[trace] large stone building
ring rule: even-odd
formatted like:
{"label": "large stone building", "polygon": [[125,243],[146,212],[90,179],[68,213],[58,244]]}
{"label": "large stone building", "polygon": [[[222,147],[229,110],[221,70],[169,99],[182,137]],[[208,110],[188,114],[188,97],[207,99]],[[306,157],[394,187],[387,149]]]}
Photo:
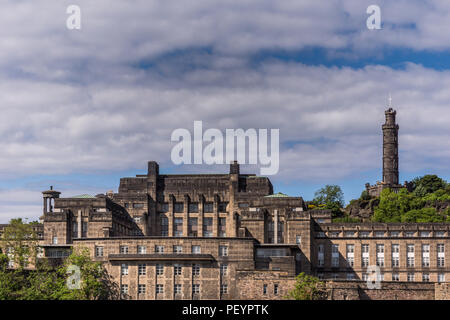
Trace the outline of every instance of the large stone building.
{"label": "large stone building", "polygon": [[[239,163],[232,163],[227,174],[160,174],[158,164],[150,160],[146,174],[121,179],[118,193],[109,192],[95,196],[85,195],[63,199],[53,188],[43,192],[42,244],[49,259],[61,259],[68,255],[72,247],[88,247],[94,260],[102,261],[126,297],[133,299],[282,299],[293,286],[297,273],[304,272],[326,280],[329,299],[436,299],[448,298],[449,263],[450,225],[443,223],[384,224],[380,223],[333,223],[329,210],[308,210],[303,199],[274,192],[269,178],[240,173]],[[383,180],[390,186],[398,186],[397,126],[395,122],[395,111],[388,109],[384,129]],[[371,289],[366,282],[369,276],[368,266],[378,266],[381,288]]]}

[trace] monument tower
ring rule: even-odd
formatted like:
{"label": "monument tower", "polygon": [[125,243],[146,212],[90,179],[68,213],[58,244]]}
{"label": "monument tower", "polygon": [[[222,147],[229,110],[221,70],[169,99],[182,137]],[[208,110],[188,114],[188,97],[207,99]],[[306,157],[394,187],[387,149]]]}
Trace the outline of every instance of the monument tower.
{"label": "monument tower", "polygon": [[398,133],[399,127],[396,123],[396,111],[392,109],[391,104],[391,98],[389,98],[389,109],[385,111],[385,115],[386,119],[384,124],[382,125],[383,137],[383,171],[382,175],[384,184],[391,185],[399,185],[398,152]]}

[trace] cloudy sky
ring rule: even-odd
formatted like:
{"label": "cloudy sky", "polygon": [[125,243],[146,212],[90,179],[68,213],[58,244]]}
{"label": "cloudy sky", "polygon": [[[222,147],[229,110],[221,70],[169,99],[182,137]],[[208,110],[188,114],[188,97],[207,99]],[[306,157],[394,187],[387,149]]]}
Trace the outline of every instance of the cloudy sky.
{"label": "cloudy sky", "polygon": [[[117,189],[120,177],[145,173],[147,160],[157,160],[163,173],[229,171],[226,166],[173,165],[170,158],[172,130],[179,128],[193,129],[194,120],[202,120],[204,128],[270,128],[280,129],[280,169],[278,174],[270,177],[277,191],[311,199],[317,189],[326,184],[340,184],[347,200],[358,197],[366,182],[374,183],[381,178],[381,126],[390,92],[400,127],[400,180],[406,180],[432,172],[450,181],[450,2],[442,0],[331,0],[327,1],[307,0],[197,0],[193,1],[119,0],[24,1],[2,0],[0,14],[0,224],[14,217],[38,218],[42,211],[41,192],[52,185],[66,196],[84,193],[95,194]],[[70,30],[66,28],[67,6],[77,4],[81,9],[82,30]],[[368,30],[366,8],[375,3],[381,8],[382,30]],[[250,172],[253,168],[243,166],[241,171]]]}

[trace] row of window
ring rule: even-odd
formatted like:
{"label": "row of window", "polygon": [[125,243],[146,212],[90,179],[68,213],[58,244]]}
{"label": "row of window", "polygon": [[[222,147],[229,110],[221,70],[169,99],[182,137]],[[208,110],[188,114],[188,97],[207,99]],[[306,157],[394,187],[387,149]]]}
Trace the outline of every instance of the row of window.
{"label": "row of window", "polygon": [[[388,236],[391,237],[400,237],[402,231],[388,231],[390,232],[382,231],[374,231],[373,233],[368,231],[344,231],[343,234],[344,237],[357,237],[365,238],[370,237],[371,233],[375,237],[379,238]],[[431,237],[434,233],[430,231],[422,231],[418,232],[414,231],[404,231],[403,234],[404,237],[415,237],[416,235],[420,237]],[[332,231],[327,233],[330,238],[335,238],[340,237],[342,232],[338,231]],[[445,231],[435,231],[434,234],[435,237],[445,237]],[[325,237],[325,232],[318,232],[317,235],[319,237]]]}
{"label": "row of window", "polygon": [[[95,257],[104,257],[104,246],[95,246]],[[228,246],[220,245],[219,248],[219,256],[228,256]],[[183,245],[173,245],[172,248],[172,253],[179,254],[183,253]],[[191,254],[201,254],[201,245],[191,245]],[[154,253],[160,254],[165,253],[165,247],[161,245],[155,245],[154,249]],[[137,254],[147,254],[147,246],[141,245],[137,245]],[[120,254],[129,254],[129,246],[124,245],[119,247]]]}
{"label": "row of window", "polygon": [[[385,244],[376,244],[376,265],[380,267],[385,267]],[[400,257],[400,244],[391,244],[391,267],[399,267]],[[406,257],[407,267],[415,267],[415,244],[407,244],[406,249]],[[436,259],[437,263],[437,267],[445,267],[445,244],[436,244],[437,254]],[[421,244],[422,254],[422,267],[430,267],[430,244]],[[354,260],[355,244],[346,244],[346,261],[349,267],[354,267]],[[362,267],[369,267],[369,244],[361,244],[361,261]],[[339,267],[339,244],[332,244],[331,251],[332,255],[331,260],[332,267]],[[319,267],[324,265],[324,244],[318,244],[318,265]]]}
{"label": "row of window", "polygon": [[[278,284],[274,284],[273,289],[273,293],[274,295],[278,295],[279,291],[279,286]],[[263,295],[267,295],[268,291],[268,286],[267,284],[263,284]]]}
{"label": "row of window", "polygon": [[[213,237],[213,218],[209,217],[203,217],[203,237]],[[188,232],[187,236],[192,237],[198,237],[198,218],[188,218]],[[175,237],[183,237],[183,218],[174,218],[173,223],[173,233]],[[163,216],[161,219],[161,236],[169,236],[169,222],[167,217]],[[226,218],[222,217],[218,219],[219,237],[226,237]]]}
{"label": "row of window", "polygon": [[[164,294],[164,285],[162,284],[156,284],[155,289],[155,293],[158,294]],[[180,284],[174,284],[173,290],[175,295],[176,294],[181,294],[182,292],[182,285]],[[121,287],[121,291],[122,295],[128,295],[129,291],[129,285],[127,284],[122,284]],[[193,284],[192,287],[192,294],[200,294],[200,284]],[[139,284],[138,287],[138,293],[141,294],[146,294],[146,284]],[[228,285],[226,284],[221,284],[220,287],[220,293],[223,294],[227,294],[228,292]]]}
{"label": "row of window", "polygon": [[[408,282],[412,282],[417,281],[416,278],[416,274],[413,272],[408,272],[407,275],[407,280]],[[443,273],[438,273],[438,275],[437,279],[439,283],[441,283],[445,282],[445,274]],[[430,274],[428,273],[422,273],[422,281],[425,282],[429,282],[430,280]],[[399,273],[392,273],[391,281],[400,281],[400,277]],[[349,280],[355,280],[355,274],[353,273],[347,273],[346,275],[346,279]],[[362,276],[362,280],[365,281],[372,280],[369,275],[368,273],[363,273]],[[387,280],[384,275],[383,273],[380,273],[377,278],[378,281],[383,281]],[[331,279],[335,280],[339,279],[338,274],[332,274]],[[318,276],[319,279],[324,279],[324,275],[321,273],[319,273]]]}
{"label": "row of window", "polygon": [[[214,211],[214,203],[212,202],[205,202],[203,205],[203,211],[206,213],[213,213]],[[198,213],[199,211],[199,203],[197,202],[192,202],[188,204],[188,212],[193,213]],[[180,213],[184,212],[184,202],[175,202],[173,207],[173,211],[176,213]],[[228,206],[228,202],[219,202],[218,205],[218,211],[221,212],[226,212],[227,206]],[[169,210],[169,203],[166,202],[161,204],[161,211],[164,212],[168,212]]]}
{"label": "row of window", "polygon": [[[138,275],[142,276],[147,274],[147,264],[138,264]],[[192,264],[191,268],[193,276],[200,276],[200,264]],[[228,264],[220,264],[219,270],[221,276],[227,276],[228,272]],[[174,276],[182,275],[182,265],[178,264],[173,264],[174,272]],[[129,274],[129,264],[121,264],[121,276],[125,276]],[[165,269],[164,265],[160,264],[156,264],[155,268],[156,270],[156,275],[164,275],[164,271]]]}

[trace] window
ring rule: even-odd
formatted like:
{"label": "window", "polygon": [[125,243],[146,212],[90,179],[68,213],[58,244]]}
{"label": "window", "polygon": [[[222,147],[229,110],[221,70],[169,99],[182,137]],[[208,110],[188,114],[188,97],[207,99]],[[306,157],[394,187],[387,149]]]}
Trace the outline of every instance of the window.
{"label": "window", "polygon": [[383,231],[378,231],[376,232],[375,233],[375,237],[384,237],[385,236],[385,232]]}
{"label": "window", "polygon": [[249,207],[249,204],[247,203],[239,203],[238,207],[241,208],[245,208]]}
{"label": "window", "polygon": [[339,245],[335,244],[332,244],[331,250],[332,252],[332,267],[339,267]]}
{"label": "window", "polygon": [[183,235],[183,218],[175,218],[174,221],[174,236],[177,237],[182,237]]}
{"label": "window", "polygon": [[408,273],[407,276],[407,280],[408,282],[412,282],[416,279],[414,279],[415,277],[414,273]]}
{"label": "window", "polygon": [[430,245],[428,244],[422,244],[422,266],[425,267],[429,267],[430,265]]}
{"label": "window", "polygon": [[219,246],[219,256],[228,256],[228,246]]}
{"label": "window", "polygon": [[263,295],[266,295],[267,293],[267,284],[263,284]]}
{"label": "window", "polygon": [[407,267],[414,267],[415,262],[414,249],[414,245],[412,244],[408,244],[407,247]]}
{"label": "window", "polygon": [[95,249],[95,253],[96,257],[103,257],[103,247],[101,246],[96,246]]}
{"label": "window", "polygon": [[296,235],[296,244],[301,245],[301,236],[300,235]]}
{"label": "window", "polygon": [[128,265],[126,264],[122,264],[121,267],[121,275],[128,275]]}
{"label": "window", "polygon": [[178,264],[174,264],[174,275],[181,275],[182,273],[182,266]]}
{"label": "window", "polygon": [[155,253],[164,253],[164,246],[158,245],[156,245],[155,248]]}
{"label": "window", "polygon": [[189,212],[192,213],[197,213],[199,208],[198,207],[198,203],[190,203],[189,206]]}
{"label": "window", "polygon": [[174,205],[174,212],[177,213],[182,213],[184,210],[184,203],[180,202],[175,202]]}
{"label": "window", "polygon": [[174,287],[174,293],[177,294],[181,294],[182,290],[181,292],[181,284],[175,284]]}
{"label": "window", "polygon": [[422,281],[425,282],[429,282],[430,278],[429,273],[423,273],[422,276]]}
{"label": "window", "polygon": [[141,294],[145,294],[146,292],[146,285],[144,284],[139,284],[138,287],[138,293]]}
{"label": "window", "polygon": [[439,273],[438,276],[438,282],[441,283],[445,282],[445,274],[443,273]]}
{"label": "window", "polygon": [[339,256],[335,257],[332,257],[332,267],[339,267]]}
{"label": "window", "polygon": [[445,236],[445,232],[443,231],[436,231],[435,234],[436,237],[444,237]]}
{"label": "window", "polygon": [[353,237],[355,236],[355,232],[353,231],[346,231],[344,234],[345,237]]}
{"label": "window", "polygon": [[399,267],[399,244],[392,244],[391,248],[392,254],[392,267]]}
{"label": "window", "polygon": [[140,209],[144,208],[144,203],[133,203],[133,208],[136,209]]}
{"label": "window", "polygon": [[128,246],[120,246],[120,254],[128,254]]}
{"label": "window", "polygon": [[355,274],[353,273],[347,273],[347,278],[346,276],[347,280],[351,280],[355,279]]}
{"label": "window", "polygon": [[392,281],[399,281],[400,277],[399,279],[399,274],[397,273],[393,273],[392,276]]}
{"label": "window", "polygon": [[139,254],[146,254],[146,246],[139,245],[137,248],[138,255]]}
{"label": "window", "polygon": [[365,238],[369,237],[370,233],[371,232],[368,232],[364,231],[366,232],[362,232],[358,233],[360,234],[360,237]]}
{"label": "window", "polygon": [[200,292],[200,285],[198,284],[193,284],[192,287],[192,294],[199,294]]}
{"label": "window", "polygon": [[169,205],[166,201],[165,203],[162,203],[161,207],[161,211],[164,212],[168,212],[169,210]]}
{"label": "window", "polygon": [[226,284],[221,284],[220,287],[220,293],[223,294],[227,294],[228,292],[228,285]]}
{"label": "window", "polygon": [[156,275],[163,275],[164,273],[164,265],[160,264],[156,264]]}
{"label": "window", "polygon": [[156,294],[163,294],[164,292],[164,288],[163,284],[156,284]]}
{"label": "window", "polygon": [[121,294],[126,295],[128,294],[128,284],[122,284],[121,287]]}
{"label": "window", "polygon": [[58,244],[58,239],[55,235],[52,239],[52,244]]}
{"label": "window", "polygon": [[428,231],[421,231],[420,233],[420,237],[430,237],[430,232]]}
{"label": "window", "polygon": [[199,254],[201,253],[201,249],[200,245],[193,245],[191,248],[192,253],[195,254]]}
{"label": "window", "polygon": [[390,233],[390,237],[396,237],[394,238],[399,237],[399,232],[397,231],[391,231]]}
{"label": "window", "polygon": [[168,218],[166,216],[162,216],[161,219],[161,236],[168,236]]}
{"label": "window", "polygon": [[335,280],[337,280],[339,278],[337,273],[333,273],[332,275],[332,279]]}
{"label": "window", "polygon": [[384,267],[384,244],[377,244],[376,246],[377,258],[376,265],[380,267]]}
{"label": "window", "polygon": [[198,219],[196,218],[188,218],[188,236],[191,237],[197,237],[198,235]]}
{"label": "window", "polygon": [[226,276],[228,271],[228,265],[226,264],[221,264],[220,267],[220,275],[222,276]]}
{"label": "window", "polygon": [[443,244],[438,244],[437,247],[437,267],[444,267],[445,265],[445,245]]}
{"label": "window", "polygon": [[318,247],[318,258],[317,256],[318,262],[318,266],[321,267],[324,265],[324,246],[323,244],[319,244]]}
{"label": "window", "polygon": [[219,237],[226,237],[226,218],[222,217],[220,217],[218,221],[219,225]]}
{"label": "window", "polygon": [[367,281],[369,278],[369,277],[368,273],[363,273],[362,275],[362,279],[363,281]]}
{"label": "window", "polygon": [[198,264],[193,264],[192,267],[192,272],[193,276],[199,276],[200,274],[200,265]]}
{"label": "window", "polygon": [[219,202],[219,212],[227,212],[227,210],[228,202]]}
{"label": "window", "polygon": [[279,285],[278,284],[274,284],[274,295],[278,295],[279,291]]}
{"label": "window", "polygon": [[213,218],[209,218],[205,217],[203,220],[203,237],[212,237],[213,235]]}
{"label": "window", "polygon": [[146,275],[146,264],[139,264],[138,267],[138,275]]}
{"label": "window", "polygon": [[174,245],[173,248],[173,253],[177,254],[181,254],[183,251],[183,247],[180,245]]}
{"label": "window", "polygon": [[207,213],[212,213],[213,211],[213,203],[211,202],[205,202],[204,205],[204,212]]}
{"label": "window", "polygon": [[414,237],[415,232],[411,231],[407,231],[406,233],[405,231],[405,237]]}
{"label": "window", "polygon": [[353,267],[354,265],[354,245],[352,244],[347,244],[346,246],[347,258],[347,262],[350,267]]}

